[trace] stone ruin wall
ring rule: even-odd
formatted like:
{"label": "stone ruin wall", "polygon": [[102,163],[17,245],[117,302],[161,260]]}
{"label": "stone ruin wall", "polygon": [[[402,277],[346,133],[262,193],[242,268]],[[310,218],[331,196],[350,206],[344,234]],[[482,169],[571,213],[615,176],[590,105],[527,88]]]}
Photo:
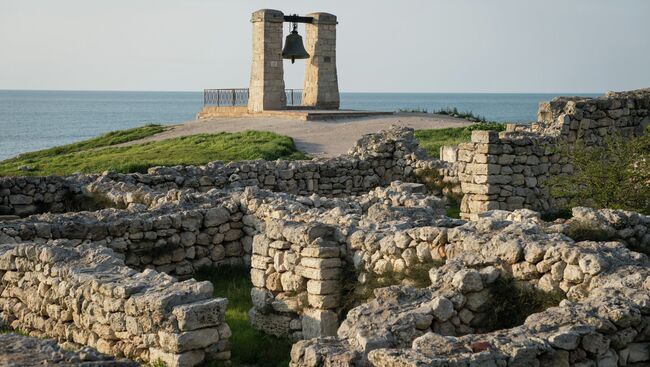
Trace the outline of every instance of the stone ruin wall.
{"label": "stone ruin wall", "polygon": [[[87,185],[101,178],[116,182],[160,190],[190,189],[206,192],[212,189],[230,189],[253,186],[273,191],[304,195],[340,196],[361,195],[378,186],[385,186],[396,180],[412,182],[417,180],[416,173],[424,171],[433,172],[452,184],[457,183],[453,167],[439,160],[429,160],[414,140],[412,130],[396,128],[377,134],[368,134],[358,141],[348,154],[333,158],[315,159],[308,161],[268,161],[260,160],[225,163],[218,161],[201,166],[156,167],[149,169],[148,174],[127,174],[87,175],[32,177],[0,177],[0,215],[13,215],[22,217],[46,212],[61,213],[76,210],[88,210],[91,203],[84,202]],[[121,202],[109,200],[110,205],[125,206],[139,199],[137,192],[131,192],[131,197]],[[89,198],[104,201],[100,198]]]}
{"label": "stone ruin wall", "polygon": [[[431,286],[420,289],[404,286],[396,286],[375,290],[375,299],[350,311],[338,330],[337,337],[306,340],[293,344],[291,366],[424,366],[597,366],[645,365],[650,359],[650,263],[647,256],[628,250],[622,242],[575,242],[562,233],[570,223],[557,224],[541,222],[537,213],[525,209],[513,212],[495,211],[484,213],[480,219],[448,230],[445,265],[429,270]],[[523,325],[506,330],[486,331],[491,313],[491,284],[501,277],[511,278],[515,281],[541,290],[562,292],[566,298],[559,305],[528,317]],[[624,232],[641,225],[647,229],[650,225],[650,217],[630,212],[576,208],[573,221],[586,221],[597,226],[611,226],[615,223]]]}
{"label": "stone ruin wall", "polygon": [[570,161],[558,152],[558,147],[566,144],[570,145],[580,141],[587,146],[601,145],[608,137],[619,135],[625,139],[642,135],[650,122],[650,89],[627,92],[610,92],[606,96],[597,98],[560,97],[548,102],[540,103],[537,123],[527,127],[510,127],[508,131],[500,133],[481,131],[473,131],[471,142],[459,145],[457,153],[457,170],[464,196],[461,205],[462,217],[475,219],[477,213],[493,209],[510,210],[525,208],[547,211],[555,207],[545,183],[551,176],[573,173],[573,167]]}
{"label": "stone ruin wall", "polygon": [[196,364],[206,359],[229,359],[229,328],[224,321],[227,299],[211,299],[213,289],[211,283],[192,280],[180,282],[165,274],[148,270],[140,273],[126,266],[111,250],[92,242],[79,245],[64,239],[50,242],[10,243],[4,240],[0,248],[0,323],[25,332],[32,336],[53,337],[71,346],[82,345],[90,346],[102,353],[145,361],[161,360],[171,366]]}

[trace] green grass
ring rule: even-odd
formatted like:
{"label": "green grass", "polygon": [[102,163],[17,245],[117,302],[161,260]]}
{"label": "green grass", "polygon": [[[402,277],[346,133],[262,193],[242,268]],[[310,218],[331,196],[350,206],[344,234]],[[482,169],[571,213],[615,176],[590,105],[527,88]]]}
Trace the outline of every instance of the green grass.
{"label": "green grass", "polygon": [[74,143],[38,151],[21,154],[17,158],[25,160],[33,159],[37,159],[76,152],[119,144],[140,139],[157,134],[166,130],[165,126],[154,124],[150,124],[143,126],[130,129],[113,131],[90,139]]}
{"label": "green grass", "polygon": [[480,130],[505,131],[505,124],[497,123],[477,123],[469,126],[458,128],[430,129],[416,130],[414,135],[418,140],[421,147],[426,150],[430,157],[435,158],[439,158],[440,146],[454,146],[464,142],[469,142],[471,139],[472,130]]}
{"label": "green grass", "polygon": [[[68,174],[77,172],[86,173],[100,173],[107,170],[125,173],[136,172],[145,172],[149,167],[158,166],[187,165],[198,165],[217,160],[230,161],[258,159],[274,160],[279,159],[305,159],[309,157],[296,150],[292,138],[269,132],[251,131],[232,133],[202,134],[176,138],[122,147],[110,147],[112,145],[154,134],[163,127],[150,125],[140,128],[110,133],[91,140],[31,153],[0,162],[0,176]],[[32,167],[27,173],[18,168],[22,166]]]}
{"label": "green grass", "polygon": [[204,269],[197,274],[196,278],[200,280],[207,280],[212,282],[214,286],[214,295],[218,297],[225,297],[229,301],[226,313],[226,321],[232,330],[231,345],[231,361],[233,367],[251,365],[263,367],[273,367],[288,366],[290,359],[290,352],[292,344],[289,340],[278,338],[264,334],[252,328],[248,320],[248,312],[252,305],[250,293],[252,286],[250,279],[250,270],[245,268],[221,268],[219,269]]}
{"label": "green grass", "polygon": [[25,336],[29,337],[29,334],[26,332],[20,329],[14,329],[4,326],[0,326],[0,334],[6,334],[11,333],[23,336]]}

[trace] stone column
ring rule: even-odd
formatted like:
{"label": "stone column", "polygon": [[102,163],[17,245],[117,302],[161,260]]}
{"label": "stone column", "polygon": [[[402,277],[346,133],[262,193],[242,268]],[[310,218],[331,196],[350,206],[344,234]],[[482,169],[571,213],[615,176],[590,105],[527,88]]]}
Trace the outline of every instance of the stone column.
{"label": "stone column", "polygon": [[307,61],[304,82],[304,88],[302,98],[302,104],[320,109],[338,109],[340,104],[336,63],[336,29],[337,19],[335,15],[324,13],[311,13],[306,16],[314,18],[312,24],[306,24],[306,49],[310,56]]}
{"label": "stone column", "polygon": [[277,110],[286,108],[286,100],[283,70],[282,49],[282,33],[284,18],[284,14],[277,10],[263,9],[253,13],[251,20],[253,24],[253,42],[252,63],[249,93],[248,108],[249,112],[258,112],[266,110]]}

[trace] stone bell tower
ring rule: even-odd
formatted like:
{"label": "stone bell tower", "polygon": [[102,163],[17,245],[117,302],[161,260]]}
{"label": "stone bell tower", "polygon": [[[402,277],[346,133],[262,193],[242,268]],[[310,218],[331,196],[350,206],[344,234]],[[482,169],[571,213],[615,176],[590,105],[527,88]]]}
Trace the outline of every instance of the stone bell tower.
{"label": "stone bell tower", "polygon": [[306,23],[306,49],[310,56],[307,60],[302,98],[302,106],[317,109],[338,109],[340,102],[336,65],[336,28],[337,20],[336,16],[326,13],[313,13],[306,16],[285,16],[281,11],[269,9],[262,9],[253,13],[251,20],[253,24],[253,43],[252,62],[248,102],[248,112],[261,112],[267,110],[282,110],[287,108],[284,79],[282,51],[283,22]]}

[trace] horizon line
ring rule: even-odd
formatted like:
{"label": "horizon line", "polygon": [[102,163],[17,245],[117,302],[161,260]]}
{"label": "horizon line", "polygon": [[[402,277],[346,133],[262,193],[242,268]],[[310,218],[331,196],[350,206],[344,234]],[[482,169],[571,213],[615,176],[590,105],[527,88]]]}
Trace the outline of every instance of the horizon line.
{"label": "horizon line", "polygon": [[[545,91],[455,91],[451,92],[439,91],[354,91],[340,91],[340,93],[377,94],[559,94],[566,95],[571,94],[575,95],[586,94],[605,94],[612,90],[606,90],[597,92],[591,91],[555,91],[551,92]],[[146,93],[200,93],[204,90],[132,90],[110,89],[0,89],[1,92],[103,92]],[[249,89],[247,88],[216,88],[219,89]],[[628,90],[636,90],[634,89],[625,89]]]}

